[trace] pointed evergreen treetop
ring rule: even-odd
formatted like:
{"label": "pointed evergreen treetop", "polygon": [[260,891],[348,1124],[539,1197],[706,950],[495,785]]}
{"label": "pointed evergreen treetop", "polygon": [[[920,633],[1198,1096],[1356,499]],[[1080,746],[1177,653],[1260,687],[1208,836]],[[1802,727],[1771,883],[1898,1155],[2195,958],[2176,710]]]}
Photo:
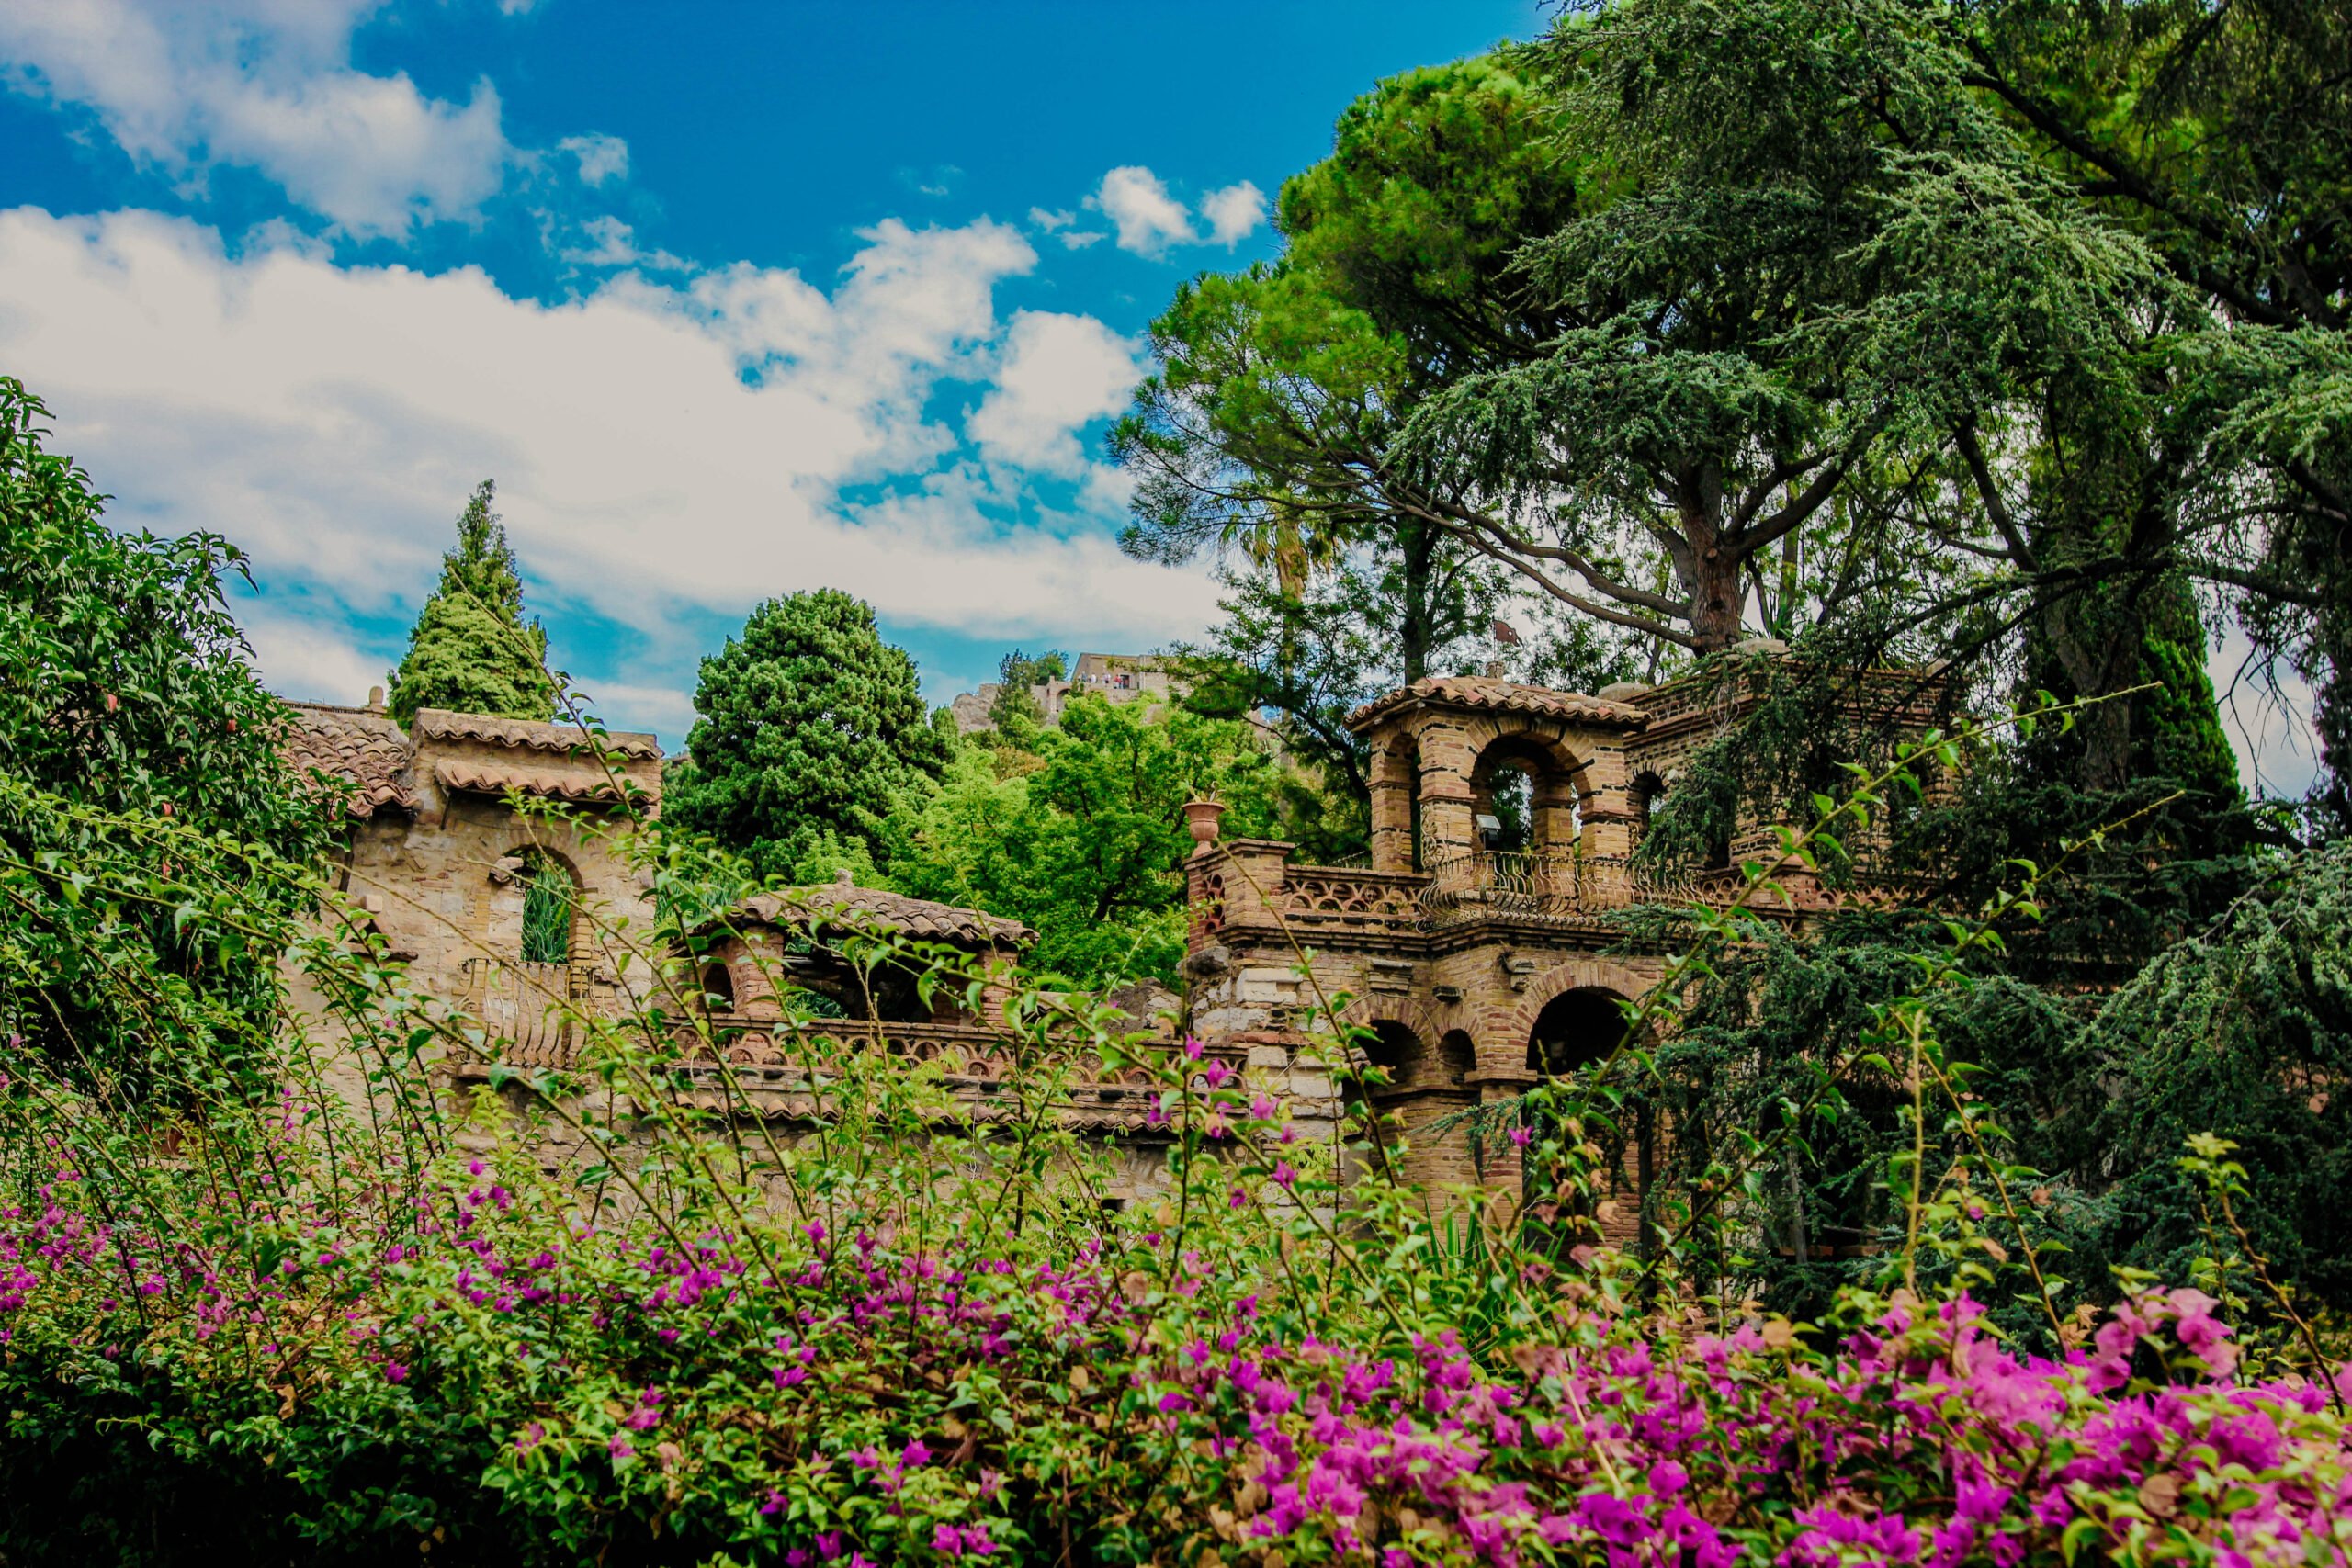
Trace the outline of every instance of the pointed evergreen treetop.
{"label": "pointed evergreen treetop", "polygon": [[407,654],[391,678],[390,714],[405,727],[424,706],[540,721],[552,717],[555,684],[546,667],[546,635],[537,621],[523,621],[523,589],[514,557],[499,517],[492,509],[495,482],[485,479],[475,490],[458,523],[458,544],[444,557],[441,579],[413,629]]}

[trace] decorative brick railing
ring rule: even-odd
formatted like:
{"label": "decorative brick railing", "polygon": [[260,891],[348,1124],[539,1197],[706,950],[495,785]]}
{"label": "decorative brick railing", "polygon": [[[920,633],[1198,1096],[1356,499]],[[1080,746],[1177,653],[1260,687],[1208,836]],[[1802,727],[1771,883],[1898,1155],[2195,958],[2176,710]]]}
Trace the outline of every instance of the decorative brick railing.
{"label": "decorative brick railing", "polygon": [[1283,879],[1274,896],[1275,907],[1286,921],[1306,929],[1339,925],[1352,927],[1390,924],[1410,927],[1418,926],[1417,900],[1429,880],[1419,873],[1385,873],[1342,867],[1295,865],[1285,868]]}
{"label": "decorative brick railing", "polygon": [[1708,890],[1702,877],[1682,874],[1661,874],[1637,866],[1624,857],[1587,856],[1571,852],[1479,851],[1457,854],[1433,865],[1417,900],[1419,917],[1432,930],[1485,919],[1577,921],[1643,903],[1675,902],[1704,897]]}
{"label": "decorative brick railing", "polygon": [[[664,1068],[659,1077],[684,1104],[707,1112],[791,1121],[824,1114],[832,1076],[799,1044],[804,1041],[887,1052],[890,1055],[938,1066],[956,1108],[945,1122],[995,1122],[1027,1114],[1023,1100],[1012,1093],[1012,1041],[978,1022],[899,1022],[820,1018],[792,1024],[729,1013],[711,1016],[708,1035],[697,1028],[678,1036],[687,1058]],[[1087,1051],[1059,1065],[1068,1074],[1049,1109],[1064,1125],[1095,1133],[1146,1133],[1160,1124],[1154,1115],[1160,1088],[1151,1070],[1137,1063],[1107,1068],[1097,1055]],[[492,1027],[487,1045],[500,1066],[564,1068],[573,1065],[573,1034],[552,1029],[517,1040],[503,1024]],[[492,1071],[489,1060],[458,1064],[453,1070],[459,1082],[484,1082]],[[1248,1055],[1248,1047],[1219,1043],[1208,1050],[1238,1071]],[[1146,1047],[1173,1052],[1177,1043],[1168,1039]],[[708,1042],[716,1040],[724,1058],[712,1055]]]}

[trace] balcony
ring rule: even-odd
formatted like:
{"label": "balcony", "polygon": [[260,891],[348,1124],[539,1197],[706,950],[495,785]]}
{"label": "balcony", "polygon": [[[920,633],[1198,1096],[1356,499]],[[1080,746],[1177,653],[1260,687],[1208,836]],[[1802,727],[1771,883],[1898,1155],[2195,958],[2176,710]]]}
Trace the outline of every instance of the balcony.
{"label": "balcony", "polygon": [[529,963],[472,958],[464,964],[464,993],[458,1003],[464,1012],[484,1029],[483,1051],[505,1066],[526,1067],[568,1067],[576,1046],[572,1017],[610,1005],[613,984],[594,964],[579,963]]}
{"label": "balcony", "polygon": [[1583,923],[1609,912],[1645,903],[1688,902],[1706,897],[1708,878],[1691,873],[1662,873],[1636,866],[1625,857],[1589,856],[1571,852],[1475,851],[1456,854],[1431,865],[1415,904],[1426,929],[1436,930],[1486,919],[1524,923]]}

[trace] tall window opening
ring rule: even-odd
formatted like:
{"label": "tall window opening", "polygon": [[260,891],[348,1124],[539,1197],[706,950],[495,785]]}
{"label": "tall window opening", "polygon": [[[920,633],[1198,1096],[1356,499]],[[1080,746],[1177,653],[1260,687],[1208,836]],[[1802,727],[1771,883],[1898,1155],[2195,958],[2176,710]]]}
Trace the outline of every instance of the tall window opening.
{"label": "tall window opening", "polygon": [[570,962],[575,899],[574,887],[569,871],[555,857],[535,850],[525,852],[523,874],[525,890],[521,961],[535,964],[560,964]]}

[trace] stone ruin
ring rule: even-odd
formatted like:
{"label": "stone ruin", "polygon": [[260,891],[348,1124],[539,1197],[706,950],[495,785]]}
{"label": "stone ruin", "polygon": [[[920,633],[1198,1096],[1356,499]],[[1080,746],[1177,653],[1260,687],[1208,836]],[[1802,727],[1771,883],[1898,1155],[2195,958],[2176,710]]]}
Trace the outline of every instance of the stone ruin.
{"label": "stone ruin", "polygon": [[[1638,903],[1722,902],[1739,889],[1741,860],[1774,850],[1772,824],[1745,820],[1699,864],[1657,871],[1634,860],[1652,810],[1690,756],[1762,699],[1760,681],[1710,678],[1579,694],[1466,675],[1427,679],[1363,706],[1349,720],[1371,749],[1371,852],[1363,865],[1299,864],[1289,843],[1219,837],[1216,802],[1193,804],[1185,996],[1130,998],[1136,1024],[1173,1050],[1179,1028],[1284,1104],[1308,1135],[1330,1135],[1352,1110],[1374,1111],[1408,1177],[1449,1201],[1520,1196],[1522,1177],[1507,1140],[1473,1140],[1464,1114],[1604,1058],[1625,1034],[1619,1003],[1641,996],[1664,972],[1666,953],[1631,952],[1611,916]],[[605,836],[659,814],[662,755],[651,735],[606,735],[601,759],[578,728],[424,709],[405,732],[383,713],[379,694],[364,708],[299,705],[289,756],[354,785],[337,880],[418,986],[486,1028],[483,1059],[444,1064],[455,1086],[482,1082],[491,1059],[526,1068],[565,1068],[578,1048],[556,1000],[591,1013],[644,1001],[605,928],[650,924],[650,897]],[[808,1084],[775,1039],[786,1014],[769,975],[826,999],[839,1015],[807,1028],[941,1066],[967,1117],[986,1121],[1009,1067],[997,986],[973,1009],[888,978],[873,984],[829,952],[842,932],[894,931],[1001,968],[1017,961],[1035,936],[1014,920],[844,883],[752,899],[697,964],[693,997],[723,1050],[689,1066],[710,1081],[686,1097],[791,1129],[811,1111]],[[1119,1154],[1114,1203],[1156,1190],[1167,1145],[1141,1072],[1106,1070],[1088,1057],[1062,1116]],[[1942,693],[1935,681],[1886,671],[1846,698],[1872,721],[1915,733],[1929,725]],[[1620,1178],[1637,1198],[1669,1129],[1631,1128]],[[564,801],[607,832],[585,832],[514,809],[513,795]],[[1799,874],[1771,917],[1800,923],[1831,901]],[[1353,1061],[1327,1027],[1326,1010],[1361,1032]],[[1369,1065],[1387,1080],[1365,1096],[1343,1067]],[[328,1014],[296,977],[297,1004]],[[1611,1227],[1630,1240],[1635,1203]]]}
{"label": "stone ruin", "polygon": [[[1079,656],[1067,680],[1040,682],[1030,688],[1044,724],[1058,724],[1065,704],[1074,695],[1093,694],[1115,705],[1141,700],[1157,706],[1182,694],[1162,660],[1153,656],[1084,653]],[[959,733],[974,734],[993,728],[992,707],[1004,688],[999,682],[985,682],[977,692],[959,694],[948,705]]]}

